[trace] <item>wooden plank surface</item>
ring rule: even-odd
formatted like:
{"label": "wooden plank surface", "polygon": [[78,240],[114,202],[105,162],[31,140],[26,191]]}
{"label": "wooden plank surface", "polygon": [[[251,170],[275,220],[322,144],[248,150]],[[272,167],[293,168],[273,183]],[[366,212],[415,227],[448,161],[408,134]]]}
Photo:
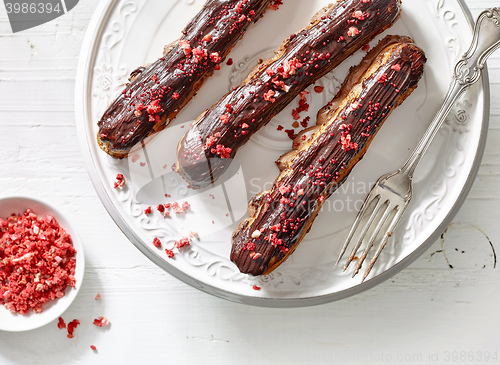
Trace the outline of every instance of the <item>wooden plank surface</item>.
{"label": "wooden plank surface", "polygon": [[[130,244],[103,208],[90,182],[79,147],[75,128],[73,100],[77,60],[85,31],[99,0],[80,1],[73,11],[47,24],[13,35],[4,10],[0,5],[0,143],[2,154],[0,185],[2,195],[21,193],[45,198],[63,209],[77,225],[86,247],[87,265],[83,286],[75,302],[63,315],[68,320],[78,318],[82,323],[73,339],[67,339],[54,322],[37,330],[20,333],[0,332],[0,364],[255,364],[357,364],[386,363],[409,364],[471,364],[500,362],[500,278],[495,249],[500,241],[500,147],[500,52],[489,60],[491,88],[491,118],[484,158],[470,195],[446,232],[421,258],[390,280],[362,294],[334,303],[309,308],[285,309],[256,308],[232,303],[200,292],[172,277],[155,266]],[[489,0],[465,0],[475,17],[482,9],[500,4]],[[99,316],[107,316],[112,324],[107,328],[96,328],[91,321]],[[93,299],[98,292],[103,298],[99,301]],[[96,345],[97,353],[91,350],[89,345]]]}

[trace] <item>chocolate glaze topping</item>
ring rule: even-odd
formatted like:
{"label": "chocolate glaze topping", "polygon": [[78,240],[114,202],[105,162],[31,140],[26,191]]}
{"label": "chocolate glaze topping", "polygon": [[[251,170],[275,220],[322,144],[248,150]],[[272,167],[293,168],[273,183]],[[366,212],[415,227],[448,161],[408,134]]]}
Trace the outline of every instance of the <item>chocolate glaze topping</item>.
{"label": "chocolate glaze topping", "polygon": [[[320,116],[326,117],[324,123],[290,160],[275,182],[271,190],[260,194],[251,201],[249,210],[251,217],[243,221],[233,234],[232,241],[231,260],[236,263],[241,272],[256,275],[266,274],[283,262],[294,250],[310,228],[323,203],[344,181],[355,164],[361,159],[375,134],[391,112],[396,107],[413,91],[422,75],[426,59],[423,51],[405,39],[396,37],[381,41],[387,45],[377,56],[370,52],[366,58],[374,60],[369,67],[365,65],[360,79],[353,85],[351,91],[344,95],[345,87],[331,103],[336,107],[323,110]],[[403,44],[394,40],[406,40]]]}
{"label": "chocolate glaze topping", "polygon": [[182,32],[182,37],[165,48],[164,56],[146,67],[139,68],[132,73],[129,83],[115,101],[111,104],[98,123],[98,142],[101,148],[114,157],[121,158],[126,157],[133,146],[150,135],[164,128],[193,96],[206,78],[214,72],[224,60],[230,50],[242,36],[249,26],[258,20],[275,0],[207,0],[203,8],[191,21]]}
{"label": "chocolate glaze topping", "polygon": [[308,27],[288,37],[275,53],[274,57],[257,66],[243,83],[236,87],[197,119],[181,140],[178,148],[177,169],[193,188],[200,188],[208,185],[220,177],[229,166],[238,149],[249,140],[252,135],[265,125],[304,89],[332,70],[349,56],[395,22],[400,15],[400,0],[340,0],[335,4],[325,7],[312,19]]}

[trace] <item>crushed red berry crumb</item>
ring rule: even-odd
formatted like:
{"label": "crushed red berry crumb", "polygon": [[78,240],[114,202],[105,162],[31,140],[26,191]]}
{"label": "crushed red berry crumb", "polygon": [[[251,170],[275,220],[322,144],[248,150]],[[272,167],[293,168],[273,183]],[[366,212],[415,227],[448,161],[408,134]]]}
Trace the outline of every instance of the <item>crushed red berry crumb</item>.
{"label": "crushed red berry crumb", "polygon": [[174,252],[172,250],[166,249],[165,250],[166,253],[168,258],[173,258],[174,256]]}
{"label": "crushed red berry crumb", "polygon": [[323,92],[324,88],[325,87],[319,86],[314,86],[314,90],[316,93],[320,93]]}
{"label": "crushed red berry crumb", "polygon": [[306,95],[310,93],[304,91],[299,94],[300,99],[299,100],[299,106],[295,109],[292,112],[292,117],[295,121],[296,120],[300,119],[300,113],[304,111],[308,112],[309,108],[309,103],[308,105]]}
{"label": "crushed red berry crumb", "polygon": [[138,103],[135,107],[135,109],[134,113],[136,117],[140,117],[142,114],[142,112],[145,108],[143,104],[142,103]]}
{"label": "crushed red berry crumb", "polygon": [[76,250],[72,244],[71,236],[64,230],[51,215],[41,219],[28,208],[22,215],[12,215],[5,220],[0,218],[0,303],[13,313],[26,314],[30,309],[37,314],[43,311],[43,305],[64,296],[67,286],[75,287],[75,278]]}
{"label": "crushed red berry crumb", "polygon": [[192,53],[192,49],[189,42],[185,40],[179,40],[179,45],[183,51],[186,56],[188,56]]}
{"label": "crushed red berry crumb", "polygon": [[101,316],[97,318],[99,319],[94,319],[93,324],[99,327],[109,326],[110,322],[107,318]]}
{"label": "crushed red berry crumb", "polygon": [[274,103],[276,99],[272,97],[275,95],[275,91],[273,90],[269,90],[268,92],[264,94],[264,100],[268,101],[272,103]]}
{"label": "crushed red berry crumb", "polygon": [[180,240],[174,243],[174,247],[178,249],[180,249],[182,248],[190,245],[188,237],[182,237]]}
{"label": "crushed red berry crumb", "polygon": [[59,317],[58,321],[58,325],[57,325],[59,329],[61,329],[66,328],[66,324],[63,318],[61,317]]}
{"label": "crushed red berry crumb", "polygon": [[344,151],[357,150],[358,148],[358,144],[351,141],[351,137],[350,132],[352,128],[352,125],[348,125],[342,124],[340,127],[341,132],[342,130],[340,142]]}
{"label": "crushed red berry crumb", "polygon": [[161,242],[158,237],[155,237],[153,241],[153,245],[158,248],[161,248],[161,244],[162,246]]}
{"label": "crushed red berry crumb", "polygon": [[396,64],[392,66],[391,69],[397,71],[395,72],[399,72],[401,70],[401,66],[400,64]]}
{"label": "crushed red berry crumb", "polygon": [[303,67],[303,64],[298,61],[299,60],[295,58],[289,61],[285,60],[282,65],[278,67],[277,71],[279,75],[286,79],[290,77],[290,75],[294,75],[295,74],[297,69]]}
{"label": "crushed red berry crumb", "polygon": [[90,345],[90,347],[93,351],[97,351],[97,349],[95,345]]}
{"label": "crushed red berry crumb", "polygon": [[231,66],[233,63],[233,59],[232,58],[228,58],[227,62],[225,63],[229,66]]}
{"label": "crushed red berry crumb", "polygon": [[226,114],[224,114],[220,116],[220,121],[221,119],[222,124],[228,124],[229,122],[229,116],[226,112]]}
{"label": "crushed red berry crumb", "polygon": [[252,289],[257,290],[257,291],[262,289],[260,288],[262,287],[256,286],[258,285],[253,285]]}
{"label": "crushed red berry crumb", "polygon": [[270,8],[274,10],[278,10],[279,6],[284,4],[283,3],[282,0],[272,0],[274,1],[270,4]]}
{"label": "crushed red berry crumb", "polygon": [[297,136],[294,130],[292,129],[289,129],[285,130],[285,131],[290,139],[293,140],[297,137]]}
{"label": "crushed red berry crumb", "polygon": [[360,32],[358,28],[354,27],[350,27],[347,33],[348,36],[353,37],[357,36]]}
{"label": "crushed red berry crumb", "polygon": [[307,128],[308,126],[308,122],[310,121],[310,117],[308,116],[304,118],[300,123],[303,128]]}
{"label": "crushed red berry crumb", "polygon": [[175,214],[181,214],[185,212],[189,209],[190,205],[187,201],[185,201],[180,204],[177,202],[172,203],[170,207]]}
{"label": "crushed red berry crumb", "polygon": [[125,181],[123,174],[117,174],[116,179],[115,177],[114,188],[116,189],[124,187]]}
{"label": "crushed red berry crumb", "polygon": [[213,52],[215,53],[211,53],[210,56],[211,61],[215,63],[219,63],[220,62],[222,58],[220,57],[218,52]]}
{"label": "crushed red berry crumb", "polygon": [[377,77],[377,79],[378,83],[385,84],[387,81],[387,74],[382,74]]}
{"label": "crushed red berry crumb", "polygon": [[156,114],[162,111],[162,109],[160,105],[160,101],[161,100],[158,99],[154,100],[146,107],[148,114]]}
{"label": "crushed red berry crumb", "polygon": [[97,293],[95,297],[95,300],[100,300],[101,298],[101,297],[100,293]]}
{"label": "crushed red berry crumb", "polygon": [[219,144],[218,144],[214,147],[216,148],[211,148],[211,153],[218,155],[222,158],[229,158],[232,151],[232,149],[223,145]]}
{"label": "crushed red berry crumb", "polygon": [[74,331],[76,327],[80,324],[79,320],[75,319],[74,320],[68,323],[67,328],[68,333],[67,336],[69,338],[73,338],[74,336]]}

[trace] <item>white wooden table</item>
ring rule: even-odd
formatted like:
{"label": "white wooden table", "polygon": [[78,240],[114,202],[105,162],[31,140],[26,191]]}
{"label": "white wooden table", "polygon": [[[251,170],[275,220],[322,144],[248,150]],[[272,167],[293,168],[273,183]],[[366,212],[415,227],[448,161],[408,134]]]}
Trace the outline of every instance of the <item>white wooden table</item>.
{"label": "white wooden table", "polygon": [[[81,1],[73,11],[47,24],[13,35],[4,8],[0,5],[0,195],[23,193],[46,199],[65,211],[76,224],[86,249],[86,272],[82,288],[75,302],[62,316],[68,321],[77,318],[81,323],[71,340],[53,322],[37,330],[18,333],[0,332],[0,364],[235,364],[320,364],[324,363],[359,364],[383,363],[412,364],[472,364],[500,362],[500,277],[493,250],[500,244],[500,148],[500,52],[489,60],[491,88],[491,118],[485,154],[477,179],[462,209],[442,237],[417,261],[390,280],[360,295],[326,305],[295,309],[266,309],[235,304],[203,293],[177,280],[154,265],[133,246],[116,226],[101,204],[89,180],[76,135],[73,101],[76,67],[82,39],[99,0]],[[482,9],[500,4],[491,0],[466,0],[475,17]],[[91,323],[98,316],[109,317],[112,326],[100,329]],[[94,300],[97,293],[101,294],[102,300]],[[89,345],[95,345],[98,351],[92,351]]]}

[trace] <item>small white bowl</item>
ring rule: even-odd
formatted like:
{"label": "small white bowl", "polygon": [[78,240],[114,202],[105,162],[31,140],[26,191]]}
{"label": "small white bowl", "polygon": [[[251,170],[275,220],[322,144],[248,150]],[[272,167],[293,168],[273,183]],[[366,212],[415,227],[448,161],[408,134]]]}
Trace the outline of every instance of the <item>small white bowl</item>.
{"label": "small white bowl", "polygon": [[45,202],[34,198],[24,196],[0,197],[0,217],[4,219],[13,214],[22,214],[28,208],[32,210],[37,216],[42,217],[49,215],[53,216],[57,221],[61,227],[65,229],[71,236],[73,245],[77,251],[75,257],[76,257],[75,276],[76,282],[75,287],[67,287],[65,291],[65,296],[61,298],[44,305],[42,313],[35,313],[31,311],[24,315],[12,313],[0,303],[0,330],[16,332],[30,330],[40,327],[58,318],[71,304],[77,295],[83,280],[85,265],[84,253],[82,243],[75,228],[70,222],[59,210]]}

